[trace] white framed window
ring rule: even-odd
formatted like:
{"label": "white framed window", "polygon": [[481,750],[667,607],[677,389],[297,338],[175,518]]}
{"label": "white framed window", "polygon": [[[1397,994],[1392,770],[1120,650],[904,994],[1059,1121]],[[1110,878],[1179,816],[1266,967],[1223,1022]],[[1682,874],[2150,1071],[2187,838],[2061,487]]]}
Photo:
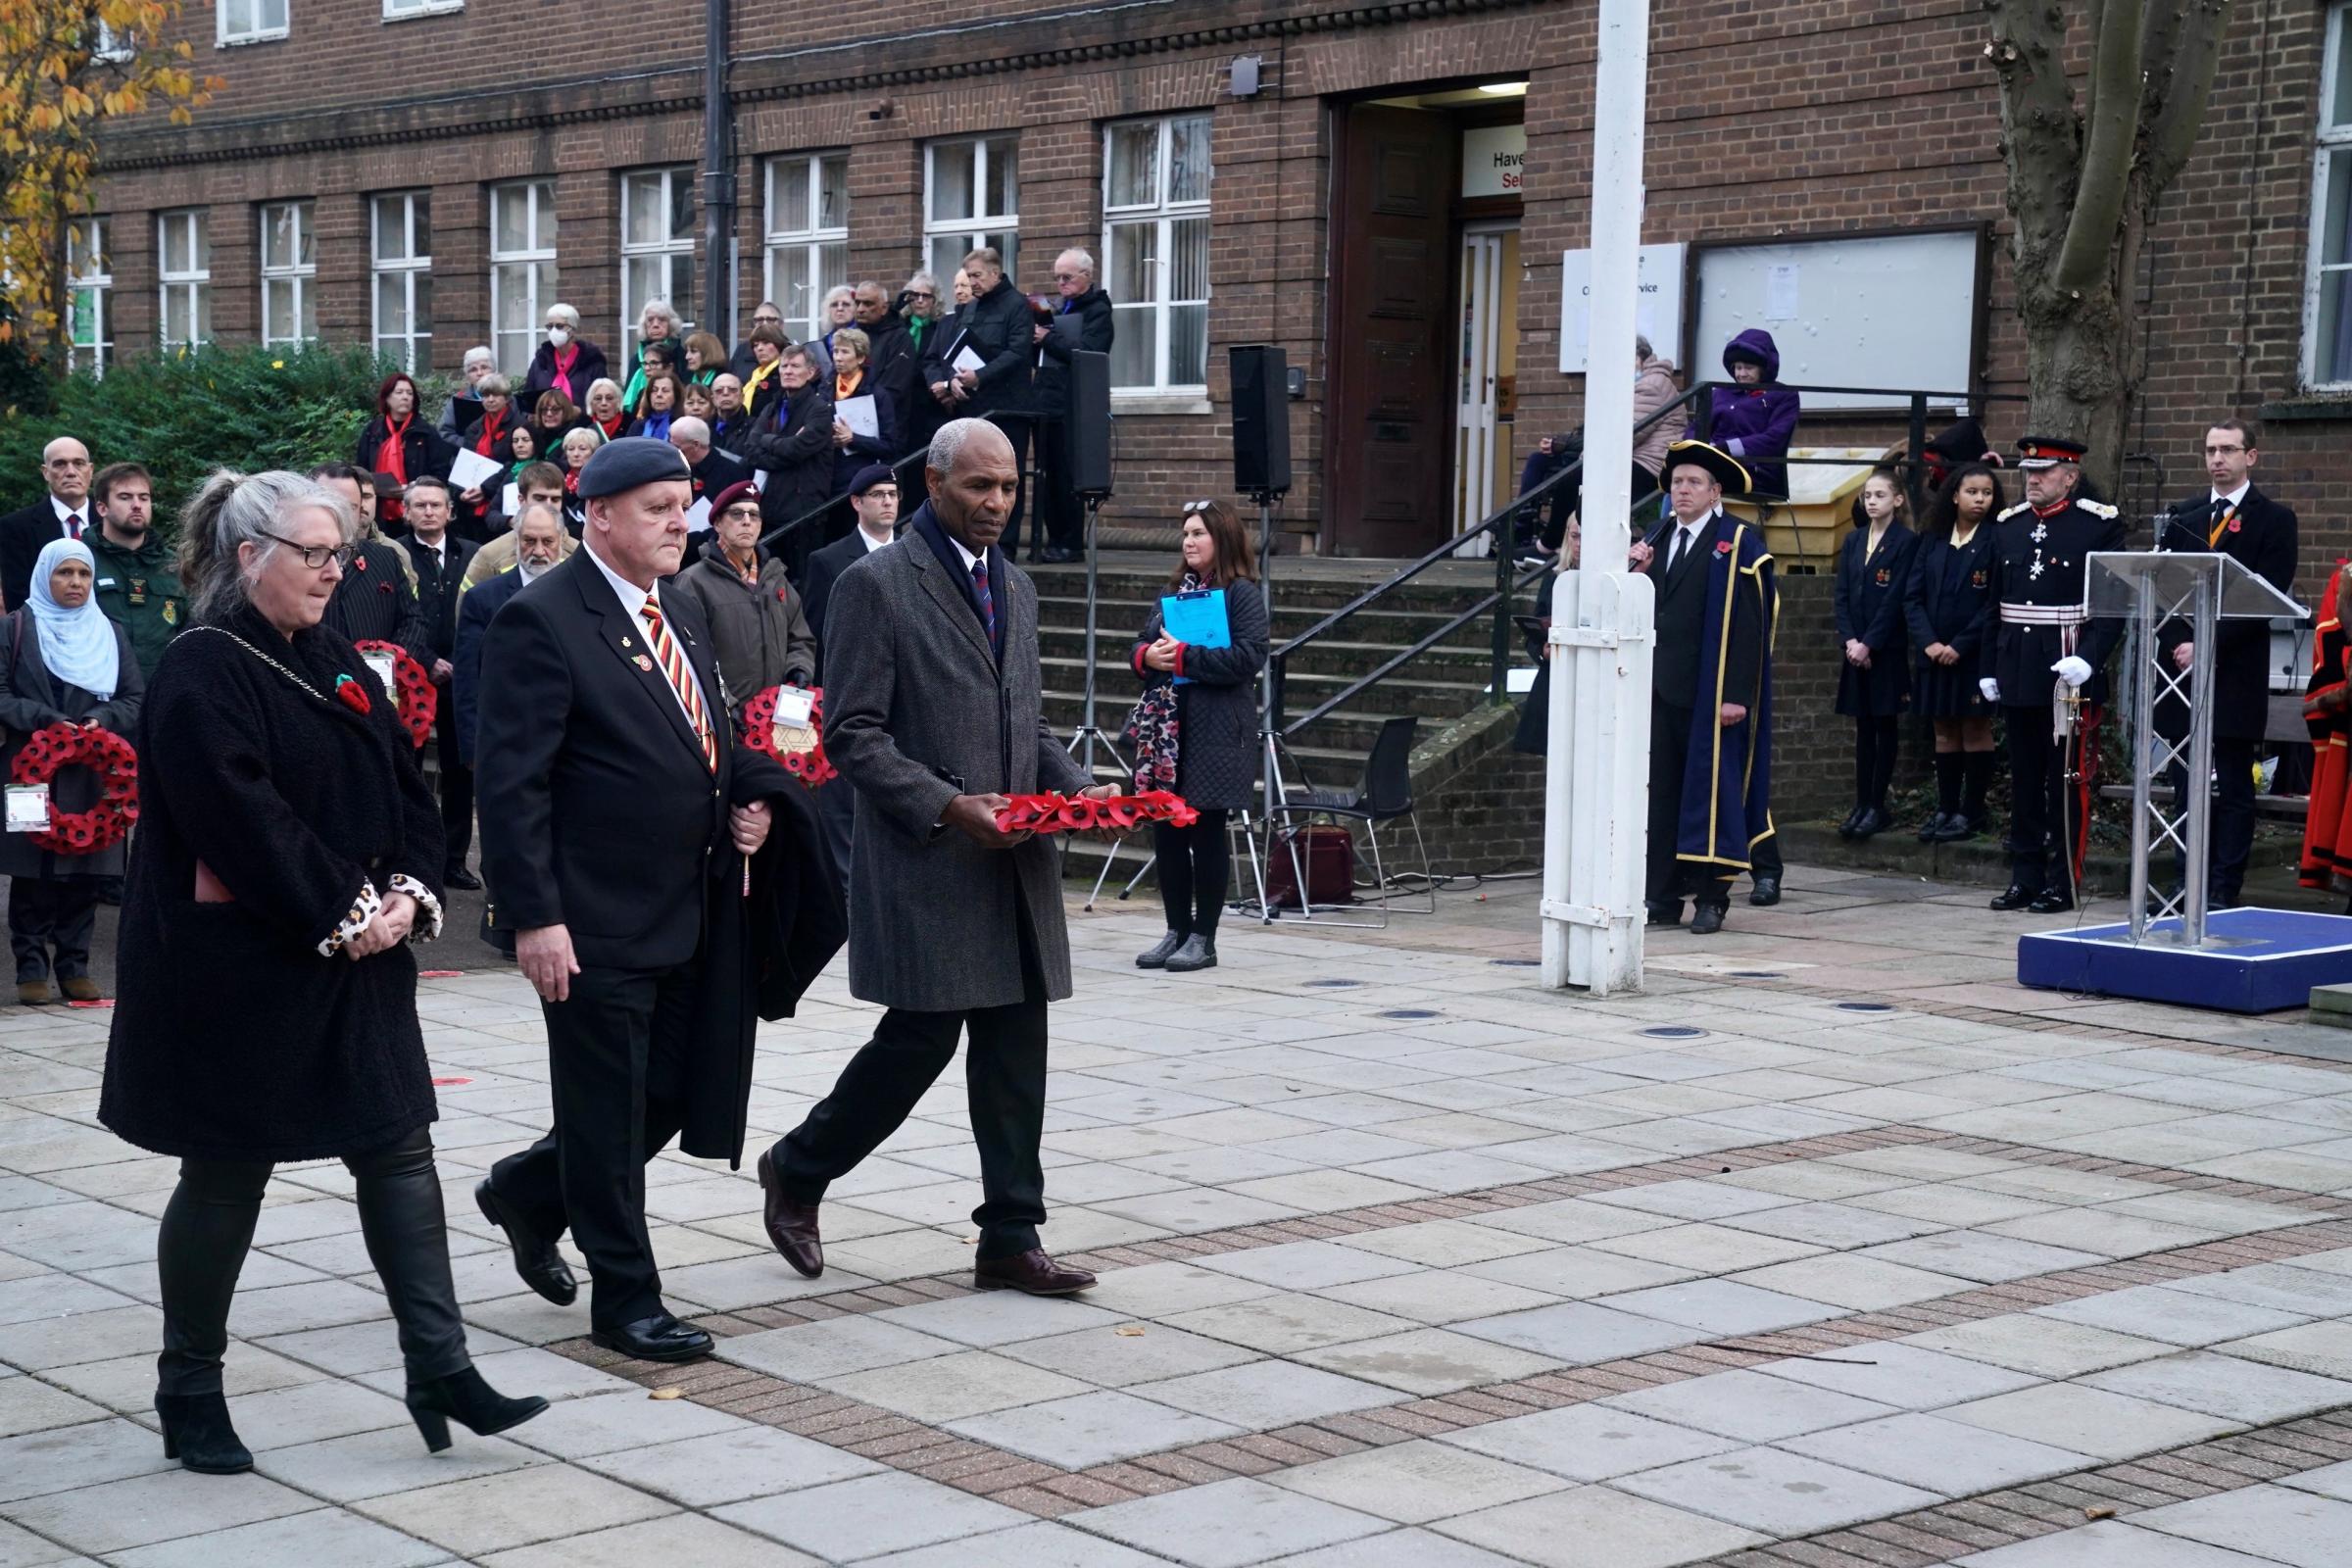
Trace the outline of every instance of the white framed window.
{"label": "white framed window", "polygon": [[94,31],[91,42],[93,58],[106,62],[122,62],[133,58],[135,51],[102,17],[91,22]]}
{"label": "white framed window", "polygon": [[402,20],[413,17],[459,12],[464,9],[464,0],[382,0],[382,15],[385,21]]}
{"label": "white framed window", "polygon": [[201,347],[210,341],[211,281],[208,214],[200,209],[158,214],[158,269],[160,287],[159,345],[165,349]]}
{"label": "white framed window", "polygon": [[1109,124],[1104,128],[1104,287],[1114,302],[1115,336],[1110,365],[1113,391],[1156,393],[1206,389],[1210,168],[1210,115],[1200,113]]}
{"label": "white framed window", "polygon": [[2318,124],[2304,326],[2303,381],[2314,390],[2352,388],[2352,5],[2338,0],[2328,8]]}
{"label": "white framed window", "polygon": [[491,187],[490,234],[492,348],[497,365],[519,379],[536,352],[544,307],[557,301],[557,237],[556,183],[553,179],[533,179]]}
{"label": "white framed window", "polygon": [[307,200],[265,204],[260,208],[262,338],[265,345],[307,343],[318,339],[315,292],[316,262],[314,232],[314,203]]}
{"label": "white framed window", "polygon": [[616,369],[635,349],[642,306],[655,299],[668,302],[682,333],[691,328],[695,315],[694,292],[696,206],[693,172],[689,167],[630,172],[621,179],[621,338],[624,354],[614,362]]}
{"label": "white framed window", "polygon": [[105,217],[73,220],[67,230],[68,280],[71,293],[69,329],[70,365],[101,376],[112,355],[113,341],[111,253],[111,221]]}
{"label": "white framed window", "polygon": [[848,152],[831,151],[775,157],[766,164],[765,293],[780,306],[787,333],[798,342],[823,334],[822,302],[828,290],[847,282]]}
{"label": "white framed window", "polygon": [[1017,133],[1010,133],[934,142],[925,148],[925,266],[936,277],[951,281],[968,252],[986,246],[1000,251],[1006,275],[1017,280],[1018,194]]}
{"label": "white framed window", "polygon": [[431,223],[428,192],[414,191],[377,195],[371,199],[372,328],[374,347],[411,372],[428,368],[432,325]]}
{"label": "white framed window", "polygon": [[289,0],[219,0],[217,11],[217,46],[222,47],[285,38],[290,30]]}

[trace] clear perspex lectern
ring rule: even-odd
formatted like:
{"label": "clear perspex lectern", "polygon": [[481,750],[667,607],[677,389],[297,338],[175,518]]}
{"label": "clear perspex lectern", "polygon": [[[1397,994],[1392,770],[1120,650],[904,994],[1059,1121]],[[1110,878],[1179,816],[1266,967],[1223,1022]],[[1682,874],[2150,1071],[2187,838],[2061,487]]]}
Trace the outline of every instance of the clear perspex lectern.
{"label": "clear perspex lectern", "polygon": [[[2130,938],[2134,945],[2149,939],[2149,921],[2179,915],[2180,927],[2160,938],[2193,950],[2206,945],[2214,667],[2215,631],[2222,620],[2301,616],[2301,606],[2228,555],[2194,552],[2094,552],[2087,556],[2090,614],[2124,619],[2128,737],[2133,754]],[[2168,846],[2182,856],[2186,873],[2180,893],[2159,895],[2156,914],[2150,915],[2150,855]],[[2163,656],[2160,628],[2180,621],[2199,654],[2183,671]],[[2168,737],[2157,733],[2156,710],[2169,700],[2183,705],[2190,718],[2183,734]],[[2155,795],[2154,783],[2179,763],[2190,785],[2168,803]]]}

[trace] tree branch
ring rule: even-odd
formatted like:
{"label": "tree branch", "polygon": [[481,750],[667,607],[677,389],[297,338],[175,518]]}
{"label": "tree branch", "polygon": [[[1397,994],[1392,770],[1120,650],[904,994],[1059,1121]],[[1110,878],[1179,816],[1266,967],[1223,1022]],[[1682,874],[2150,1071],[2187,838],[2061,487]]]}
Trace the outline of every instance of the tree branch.
{"label": "tree branch", "polygon": [[2167,189],[2185,165],[2202,125],[2218,65],[2222,37],[2227,25],[2226,0],[2187,0],[2184,17],[2175,31],[2174,45],[2166,57],[2149,57],[2162,92],[2150,124],[2147,183],[2150,196]]}
{"label": "tree branch", "polygon": [[2093,41],[2094,116],[2088,121],[2081,174],[2074,209],[2055,270],[2054,283],[2063,288],[2080,291],[2104,277],[2112,260],[2118,225],[2125,207],[2141,102],[2141,46],[2147,7],[2130,4],[2105,7],[2102,31]]}
{"label": "tree branch", "polygon": [[[2056,7],[2034,0],[1984,0],[1993,24],[1984,54],[1999,79],[2003,149],[2010,208],[2018,222],[2013,247],[2022,265],[2034,249],[2056,249],[2063,236],[2079,171],[2081,128],[2063,60],[2065,19]],[[2043,270],[2038,266],[2021,270],[2021,280]]]}

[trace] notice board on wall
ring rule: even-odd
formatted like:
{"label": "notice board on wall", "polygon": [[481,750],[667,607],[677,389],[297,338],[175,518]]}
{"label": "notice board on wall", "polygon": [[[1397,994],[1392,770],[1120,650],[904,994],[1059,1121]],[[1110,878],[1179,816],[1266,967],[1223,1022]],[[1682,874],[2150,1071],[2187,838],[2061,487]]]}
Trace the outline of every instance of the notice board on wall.
{"label": "notice board on wall", "polygon": [[[1760,326],[1771,333],[1781,356],[1780,379],[1790,384],[1917,389],[1964,395],[1975,387],[1983,335],[1987,234],[1983,224],[1888,233],[1790,237],[1762,242],[1702,243],[1691,246],[1692,331],[1685,364],[1692,379],[1719,377],[1722,347],[1742,329]],[[1883,396],[1805,393],[1806,410],[1899,408],[1901,400]],[[1945,397],[1931,406],[1951,409],[1966,398]]]}

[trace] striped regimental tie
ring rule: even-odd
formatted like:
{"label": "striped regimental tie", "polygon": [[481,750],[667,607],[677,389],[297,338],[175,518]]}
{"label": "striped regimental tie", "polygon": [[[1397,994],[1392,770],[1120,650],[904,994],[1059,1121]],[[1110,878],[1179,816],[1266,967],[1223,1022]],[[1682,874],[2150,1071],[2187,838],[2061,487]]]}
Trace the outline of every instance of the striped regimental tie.
{"label": "striped regimental tie", "polygon": [[658,605],[649,597],[639,612],[647,626],[649,643],[664,676],[678,698],[694,729],[708,766],[714,774],[718,767],[717,740],[684,657],[669,629]]}

